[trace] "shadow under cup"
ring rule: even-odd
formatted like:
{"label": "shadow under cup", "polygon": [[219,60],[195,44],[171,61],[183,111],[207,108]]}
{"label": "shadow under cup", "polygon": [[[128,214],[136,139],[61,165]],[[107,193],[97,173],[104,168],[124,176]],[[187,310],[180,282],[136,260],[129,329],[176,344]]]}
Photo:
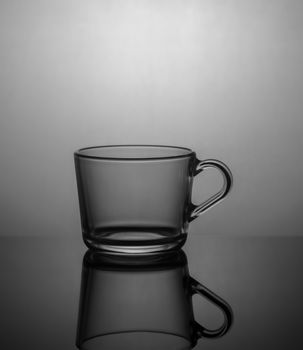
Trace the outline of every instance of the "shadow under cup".
{"label": "shadow under cup", "polygon": [[[131,145],[127,146],[108,146],[92,147],[81,149],[74,154],[81,217],[83,237],[84,241],[88,247],[112,251],[130,253],[143,253],[167,250],[181,246],[185,243],[189,223],[203,212],[224,198],[231,188],[232,176],[227,166],[221,162],[212,159],[201,161],[196,158],[196,154],[188,148],[168,146]],[[222,189],[202,204],[196,205],[191,202],[192,185],[194,176],[210,166],[219,170],[223,176],[224,182]]]}

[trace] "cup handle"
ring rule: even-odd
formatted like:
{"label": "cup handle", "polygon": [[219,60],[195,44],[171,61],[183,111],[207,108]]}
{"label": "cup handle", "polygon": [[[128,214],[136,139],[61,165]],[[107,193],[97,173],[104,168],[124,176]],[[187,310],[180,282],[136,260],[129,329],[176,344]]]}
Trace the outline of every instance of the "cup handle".
{"label": "cup handle", "polygon": [[196,166],[194,172],[194,177],[205,169],[212,167],[218,169],[221,173],[223,177],[224,182],[221,190],[199,205],[195,205],[192,202],[190,207],[191,211],[190,213],[189,222],[195,219],[205,211],[220,201],[229,193],[232,186],[232,176],[231,172],[227,166],[223,163],[217,160],[211,159],[201,161],[197,159],[196,162]]}
{"label": "cup handle", "polygon": [[229,304],[210,290],[191,277],[190,278],[190,282],[191,286],[192,294],[198,294],[204,297],[217,306],[222,312],[224,316],[224,322],[219,328],[211,330],[206,328],[200,324],[194,320],[194,326],[197,338],[205,337],[208,338],[214,338],[221,337],[228,332],[233,322],[233,313],[231,308]]}

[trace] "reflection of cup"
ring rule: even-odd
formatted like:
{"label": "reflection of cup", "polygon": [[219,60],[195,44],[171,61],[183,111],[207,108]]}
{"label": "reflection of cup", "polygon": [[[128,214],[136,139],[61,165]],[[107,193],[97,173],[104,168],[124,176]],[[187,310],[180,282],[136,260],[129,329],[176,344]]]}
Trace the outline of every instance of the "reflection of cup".
{"label": "reflection of cup", "polygon": [[[191,349],[200,337],[218,337],[224,335],[230,327],[232,322],[232,311],[227,303],[189,276],[186,257],[182,250],[144,256],[122,255],[89,251],[84,255],[77,338],[77,345],[79,349],[126,350],[138,349],[143,350],[180,350]],[[224,322],[220,328],[213,330],[208,330],[194,320],[192,302],[192,296],[196,293],[205,297],[221,309],[224,315]]]}
{"label": "reflection of cup", "polygon": [[[189,223],[203,212],[224,198],[231,188],[232,176],[227,166],[216,160],[209,160],[199,161],[193,151],[187,148],[167,146],[133,146],[106,146],[86,148],[75,152],[75,162],[84,242],[91,248],[99,248],[118,252],[143,253],[161,251],[182,246],[185,242]],[[191,194],[193,177],[208,167],[213,167],[219,170],[223,176],[224,182],[222,189],[217,193],[200,205],[194,205],[191,201]]]}

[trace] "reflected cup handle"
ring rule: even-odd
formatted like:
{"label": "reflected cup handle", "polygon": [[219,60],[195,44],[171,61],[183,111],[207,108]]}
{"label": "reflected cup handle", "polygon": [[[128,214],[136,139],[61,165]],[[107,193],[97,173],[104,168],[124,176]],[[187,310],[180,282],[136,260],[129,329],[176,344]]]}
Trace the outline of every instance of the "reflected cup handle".
{"label": "reflected cup handle", "polygon": [[217,338],[222,336],[227,333],[231,326],[233,322],[233,313],[231,308],[228,303],[207,288],[191,277],[190,278],[190,282],[191,286],[192,294],[197,294],[204,297],[216,306],[221,310],[224,316],[224,322],[219,328],[215,329],[208,329],[203,326],[194,320],[195,331],[198,338],[204,337],[209,338]]}

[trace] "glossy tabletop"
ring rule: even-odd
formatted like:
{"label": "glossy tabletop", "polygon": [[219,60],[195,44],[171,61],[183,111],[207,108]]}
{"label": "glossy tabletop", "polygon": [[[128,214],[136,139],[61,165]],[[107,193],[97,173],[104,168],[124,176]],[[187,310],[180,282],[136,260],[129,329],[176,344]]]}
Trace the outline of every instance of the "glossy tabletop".
{"label": "glossy tabletop", "polygon": [[[199,339],[194,349],[289,349],[298,349],[303,348],[302,330],[303,326],[303,280],[302,276],[303,258],[303,238],[295,237],[276,237],[206,236],[197,232],[192,232],[183,249],[187,257],[189,274],[229,303],[233,309],[234,317],[233,326],[227,334],[217,339]],[[0,315],[1,348],[13,350],[22,349],[61,349],[68,350],[75,349],[83,256],[87,250],[82,241],[79,232],[73,235],[62,233],[61,237],[10,237],[0,239],[1,282]],[[193,300],[194,318],[210,328],[216,328],[222,321],[222,314],[216,307],[201,298],[194,296]],[[133,349],[145,349],[144,344],[137,343]],[[108,350],[105,345],[101,350]]]}

